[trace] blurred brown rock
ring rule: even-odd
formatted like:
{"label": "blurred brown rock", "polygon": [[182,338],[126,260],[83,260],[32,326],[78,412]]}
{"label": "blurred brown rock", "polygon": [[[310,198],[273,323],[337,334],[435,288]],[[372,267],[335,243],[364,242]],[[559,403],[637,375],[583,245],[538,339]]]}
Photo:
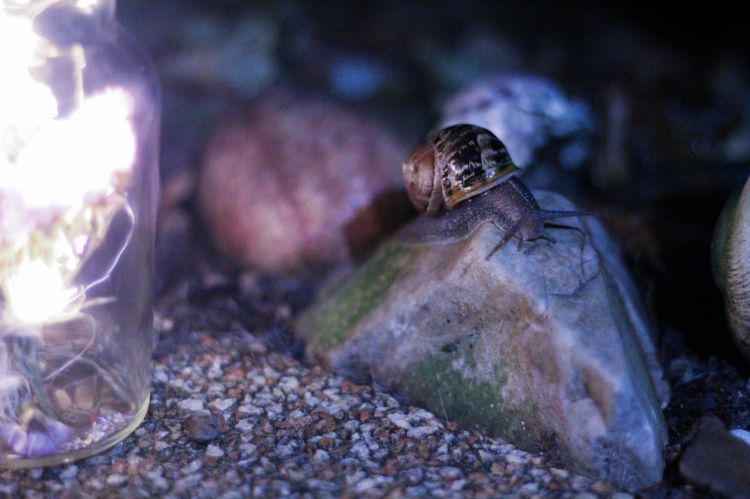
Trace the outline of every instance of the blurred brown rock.
{"label": "blurred brown rock", "polygon": [[411,213],[400,179],[400,164],[406,156],[406,149],[382,127],[333,102],[284,91],[266,95],[258,99],[238,117],[221,127],[208,143],[199,183],[199,206],[215,244],[220,251],[242,266],[271,270],[289,270],[306,263],[323,264],[339,262],[363,254],[374,242],[400,225]]}
{"label": "blurred brown rock", "polygon": [[684,452],[679,464],[679,470],[683,477],[689,481],[724,497],[733,498],[750,498],[750,446],[726,430],[722,422],[716,417],[709,415],[704,417],[694,439]]}

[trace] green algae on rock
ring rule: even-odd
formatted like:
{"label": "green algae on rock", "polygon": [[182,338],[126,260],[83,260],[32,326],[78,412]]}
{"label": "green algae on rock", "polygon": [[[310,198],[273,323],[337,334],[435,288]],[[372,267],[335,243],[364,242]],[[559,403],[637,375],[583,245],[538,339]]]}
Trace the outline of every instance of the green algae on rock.
{"label": "green algae on rock", "polygon": [[376,254],[357,271],[357,277],[347,281],[337,288],[328,300],[318,308],[312,311],[308,319],[318,325],[311,333],[315,336],[308,338],[323,348],[335,347],[346,339],[350,330],[360,322],[383,297],[398,277],[408,269],[419,256],[419,251],[409,250],[390,244],[384,244]]}
{"label": "green algae on rock", "polygon": [[[497,390],[497,386],[504,386],[508,381],[501,364],[494,366],[496,378],[487,380],[472,376],[476,369],[476,360],[472,357],[473,343],[469,341],[446,345],[441,351],[406,370],[402,387],[403,392],[411,394],[410,402],[420,407],[441,408],[434,413],[447,420],[455,421],[464,427],[493,428],[503,428],[503,436],[509,440],[528,449],[539,450],[538,439],[527,434],[524,416],[527,412],[514,410],[510,405],[504,402],[502,394]],[[469,369],[461,369],[464,365]]]}
{"label": "green algae on rock", "polygon": [[[578,230],[547,229],[557,243],[541,240],[524,244],[520,250],[513,243],[505,246],[489,260],[484,259],[503,234],[507,221],[491,219],[492,190],[439,218],[420,217],[384,245],[369,260],[297,320],[297,333],[306,343],[307,356],[355,380],[373,380],[443,418],[496,435],[526,449],[551,451],[574,468],[634,490],[660,481],[664,465],[662,450],[667,438],[661,410],[669,394],[656,357],[651,330],[630,278],[601,226],[594,220],[573,220]],[[549,209],[571,209],[570,204],[555,194],[539,193],[540,204]]]}

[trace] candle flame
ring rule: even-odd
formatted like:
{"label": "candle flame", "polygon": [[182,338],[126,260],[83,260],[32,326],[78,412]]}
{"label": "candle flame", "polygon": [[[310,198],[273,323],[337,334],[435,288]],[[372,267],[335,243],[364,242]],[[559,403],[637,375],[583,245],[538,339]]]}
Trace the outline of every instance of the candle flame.
{"label": "candle flame", "polygon": [[[49,43],[33,31],[32,16],[7,13],[5,1],[0,8],[0,66],[3,70],[0,86],[0,309],[3,323],[39,325],[73,312],[81,302],[82,290],[71,283],[99,234],[94,234],[94,228],[113,211],[113,205],[123,205],[122,181],[131,170],[136,157],[136,140],[132,124],[133,100],[123,88],[106,88],[99,94],[84,97],[77,108],[65,116],[59,116],[59,106],[51,87],[34,77],[34,69],[42,66],[49,51]],[[82,9],[94,9],[100,2],[96,0],[80,0],[75,4]]]}
{"label": "candle flame", "polygon": [[95,201],[92,197],[106,196],[114,190],[113,180],[116,173],[127,171],[132,164],[135,156],[135,140],[129,120],[132,105],[123,90],[109,90],[104,93],[85,99],[80,108],[67,119],[55,119],[42,123],[17,154],[15,164],[9,165],[0,175],[0,186],[13,189],[21,194],[24,204],[31,209],[51,207],[70,208],[79,208],[81,203]]}
{"label": "candle flame", "polygon": [[69,287],[63,278],[63,273],[57,268],[37,259],[20,265],[17,271],[6,280],[5,289],[8,297],[7,312],[9,322],[33,325],[42,324],[63,312],[74,301],[79,292],[74,288]]}

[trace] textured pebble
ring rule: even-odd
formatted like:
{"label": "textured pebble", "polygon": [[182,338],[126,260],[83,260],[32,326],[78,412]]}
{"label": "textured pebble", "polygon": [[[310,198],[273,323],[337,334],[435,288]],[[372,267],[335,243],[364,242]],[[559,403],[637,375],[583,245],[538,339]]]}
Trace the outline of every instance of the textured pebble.
{"label": "textured pebble", "polygon": [[106,480],[107,485],[114,487],[119,487],[124,486],[128,479],[127,475],[118,474],[114,474],[109,476]]}
{"label": "textured pebble", "polygon": [[69,480],[74,479],[77,475],[79,471],[77,465],[70,465],[60,472],[59,476],[61,480]]}
{"label": "textured pebble", "polygon": [[740,429],[734,429],[729,432],[733,435],[733,436],[741,440],[747,444],[750,445],[750,432],[746,430]]}
{"label": "textured pebble", "polygon": [[185,420],[185,428],[189,438],[194,441],[203,443],[213,441],[221,436],[218,418],[210,414],[200,413],[193,413]]}
{"label": "textured pebble", "polygon": [[235,405],[236,401],[235,399],[222,399],[216,400],[211,402],[210,407],[216,409],[221,412],[224,412]]}
{"label": "textured pebble", "polygon": [[196,412],[204,410],[204,405],[203,401],[195,399],[187,399],[178,402],[178,406],[181,411],[186,412]]}

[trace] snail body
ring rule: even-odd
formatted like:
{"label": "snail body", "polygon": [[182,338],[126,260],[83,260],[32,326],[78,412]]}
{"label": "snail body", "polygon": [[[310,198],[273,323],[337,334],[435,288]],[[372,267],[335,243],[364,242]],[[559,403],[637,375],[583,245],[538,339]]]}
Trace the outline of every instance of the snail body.
{"label": "snail body", "polygon": [[553,211],[541,209],[531,192],[517,176],[521,169],[514,164],[504,144],[489,130],[475,125],[461,124],[441,129],[429,137],[426,143],[422,144],[402,166],[402,173],[410,201],[420,211],[430,216],[438,216],[491,189],[500,190],[495,206],[498,218],[510,222],[510,228],[488,256],[488,258],[514,237],[518,238],[520,247],[524,242],[542,238],[555,242],[544,234],[545,222],[553,219],[587,215],[591,213],[580,211]]}

